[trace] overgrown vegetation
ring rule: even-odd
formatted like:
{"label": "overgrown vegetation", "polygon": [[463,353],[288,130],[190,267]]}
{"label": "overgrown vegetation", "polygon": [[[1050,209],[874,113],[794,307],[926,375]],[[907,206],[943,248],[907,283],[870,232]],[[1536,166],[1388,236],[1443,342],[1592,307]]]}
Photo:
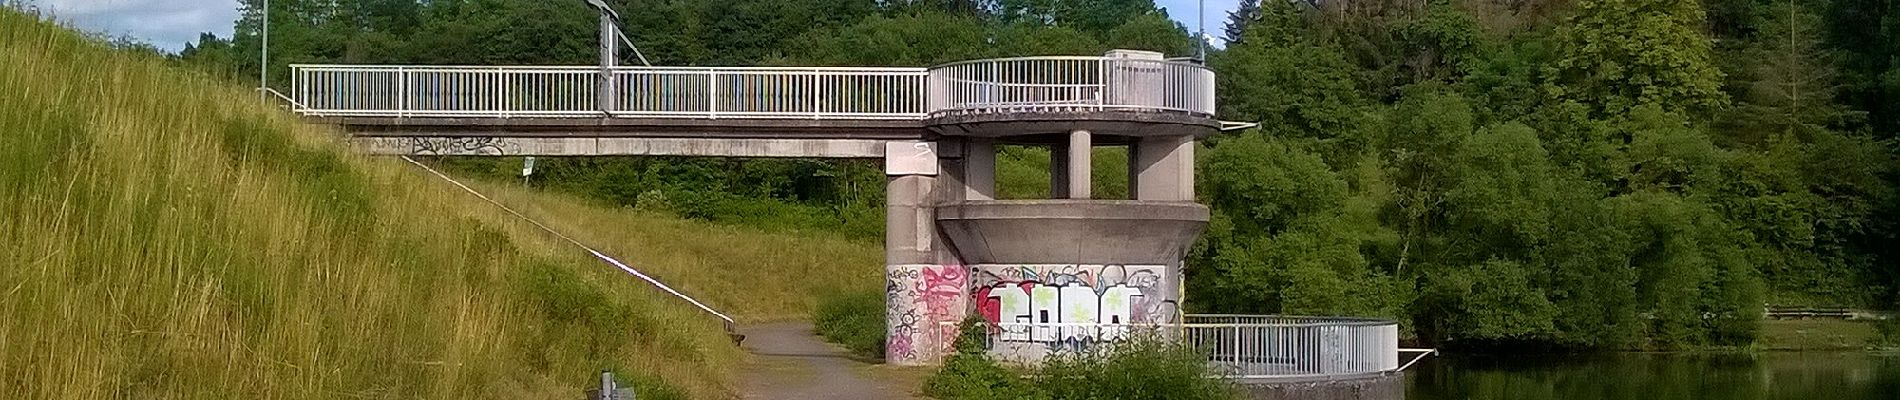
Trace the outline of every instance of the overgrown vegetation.
{"label": "overgrown vegetation", "polygon": [[[242,87],[173,67],[146,52],[121,50],[8,7],[0,12],[0,202],[0,326],[0,398],[575,398],[606,369],[626,379],[644,399],[731,397],[730,375],[740,356],[717,320],[398,160],[374,160],[351,154],[327,129],[303,125]],[[798,300],[814,286],[874,284],[879,277],[876,247],[838,240],[807,239],[697,223],[607,207],[576,199],[484,184],[484,191],[745,319],[800,318],[812,305]]]}
{"label": "overgrown vegetation", "polygon": [[[1245,1],[1224,29],[1228,43],[1206,60],[1218,74],[1221,119],[1261,122],[1259,129],[1210,138],[1199,153],[1200,198],[1214,209],[1214,221],[1188,261],[1188,311],[1358,315],[1400,318],[1411,335],[1443,345],[1513,344],[1611,349],[1659,349],[1746,345],[1758,338],[1762,304],[1891,308],[1900,300],[1895,140],[1900,124],[1900,7],[1887,0],[1417,0],[1368,2]],[[1111,47],[1193,54],[1194,39],[1147,0],[972,1],[690,0],[657,3],[615,0],[648,58],[662,65],[920,65],[994,56],[1096,53]],[[279,0],[273,11],[276,62],[443,63],[451,64],[593,63],[591,12],[578,3],[526,1]],[[774,160],[560,160],[545,163],[547,186],[691,217],[875,241],[881,177],[870,164]],[[212,68],[255,71],[260,13],[248,11],[232,39],[207,40],[180,58]],[[1007,147],[998,165],[999,192],[1010,197],[1046,194],[1046,151]],[[514,160],[483,160],[497,176],[513,171]],[[1102,157],[1096,171],[1119,171]]]}
{"label": "overgrown vegetation", "polygon": [[885,313],[885,294],[878,290],[858,290],[854,288],[835,290],[820,294],[812,317],[815,331],[829,341],[842,344],[854,354],[862,357],[880,359],[884,356],[887,325]]}
{"label": "overgrown vegetation", "polygon": [[964,323],[955,346],[957,351],[946,360],[944,366],[926,381],[924,391],[926,395],[945,400],[1034,399],[1175,399],[1190,400],[1237,399],[1244,398],[1231,381],[1215,375],[1203,355],[1193,349],[1157,337],[1137,336],[1126,341],[1092,348],[1083,352],[1059,354],[1032,368],[1020,369],[1003,365],[987,356],[983,346],[989,326],[981,321],[973,319]]}

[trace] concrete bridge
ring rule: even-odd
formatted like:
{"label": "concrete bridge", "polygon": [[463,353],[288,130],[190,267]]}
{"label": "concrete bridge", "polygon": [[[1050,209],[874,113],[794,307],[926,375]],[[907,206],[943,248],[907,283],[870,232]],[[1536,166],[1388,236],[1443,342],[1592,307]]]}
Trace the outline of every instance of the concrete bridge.
{"label": "concrete bridge", "polygon": [[[1182,313],[1182,259],[1209,220],[1209,208],[1194,202],[1194,142],[1227,126],[1215,119],[1215,75],[1201,65],[1164,59],[1160,53],[1117,50],[1098,56],[1009,58],[959,62],[929,68],[418,66],[295,65],[289,99],[309,121],[341,126],[365,152],[395,155],[554,156],[649,155],[688,156],[882,158],[887,172],[887,281],[888,363],[933,364],[949,353],[960,321],[973,314],[992,322],[991,353],[1000,357],[1033,362],[1055,351],[1122,339],[1140,327],[1176,327],[1181,337],[1218,348],[1213,359],[1247,376],[1336,376],[1397,371],[1397,326],[1388,322],[1263,321],[1195,322]],[[997,200],[995,184],[996,145],[1046,146],[1051,149],[1051,200]],[[1091,188],[1091,150],[1104,145],[1128,148],[1129,199],[1097,199]]]}

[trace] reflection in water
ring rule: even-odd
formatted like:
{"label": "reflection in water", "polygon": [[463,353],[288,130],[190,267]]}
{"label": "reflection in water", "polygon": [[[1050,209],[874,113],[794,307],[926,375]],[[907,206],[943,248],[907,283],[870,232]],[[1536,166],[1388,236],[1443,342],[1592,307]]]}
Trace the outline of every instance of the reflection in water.
{"label": "reflection in water", "polygon": [[1812,400],[1900,400],[1900,353],[1843,353],[1770,353],[1723,355],[1701,354],[1636,354],[1437,357],[1413,366],[1407,373],[1407,400],[1559,400],[1789,399]]}

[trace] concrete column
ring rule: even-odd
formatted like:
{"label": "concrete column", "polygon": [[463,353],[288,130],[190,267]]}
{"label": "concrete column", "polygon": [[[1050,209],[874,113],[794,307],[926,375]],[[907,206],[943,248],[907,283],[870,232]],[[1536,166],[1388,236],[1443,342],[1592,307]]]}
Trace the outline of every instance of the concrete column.
{"label": "concrete column", "polygon": [[1092,186],[1092,134],[1085,130],[1076,130],[1069,133],[1066,159],[1068,184],[1067,198],[1074,199],[1090,199]]}
{"label": "concrete column", "polygon": [[964,143],[963,153],[962,174],[964,189],[964,200],[992,200],[996,198],[995,178],[996,152],[993,139],[985,138],[969,138]]}
{"label": "concrete column", "polygon": [[1066,141],[1049,145],[1050,161],[1049,165],[1051,181],[1050,199],[1063,199],[1068,198],[1070,184],[1068,164],[1069,157],[1069,144]]}
{"label": "concrete column", "polygon": [[936,183],[936,177],[919,175],[887,176],[887,212],[885,245],[887,265],[912,264],[929,264],[935,261],[934,249],[935,235],[933,207],[928,203]]}
{"label": "concrete column", "polygon": [[920,142],[891,142],[886,145],[887,203],[885,250],[887,341],[886,362],[898,365],[930,365],[938,363],[951,351],[956,333],[956,325],[967,313],[967,290],[968,272],[959,265],[943,261],[946,250],[937,235],[935,207],[939,200],[938,175],[944,163],[937,156],[934,143]]}
{"label": "concrete column", "polygon": [[1137,200],[1160,201],[1194,201],[1194,145],[1192,136],[1144,137],[1131,147],[1130,162],[1130,196]]}

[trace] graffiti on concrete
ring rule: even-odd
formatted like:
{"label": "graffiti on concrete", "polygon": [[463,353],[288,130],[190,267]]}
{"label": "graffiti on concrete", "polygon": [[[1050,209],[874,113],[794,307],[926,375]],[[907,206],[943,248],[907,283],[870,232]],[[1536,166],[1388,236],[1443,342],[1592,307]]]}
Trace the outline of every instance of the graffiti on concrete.
{"label": "graffiti on concrete", "polygon": [[1177,297],[1164,279],[1167,268],[1160,266],[1094,265],[983,265],[972,268],[972,299],[980,316],[994,325],[992,341],[1041,343],[1068,348],[1085,347],[1088,343],[1119,340],[1129,332],[1128,325],[1172,322],[1178,309]]}
{"label": "graffiti on concrete", "polygon": [[416,137],[412,138],[403,138],[410,147],[409,153],[417,155],[485,155],[492,156],[505,155],[518,152],[515,145],[503,138],[481,137]]}
{"label": "graffiti on concrete", "polygon": [[960,265],[890,265],[886,271],[887,338],[886,351],[887,362],[899,363],[920,362],[933,362],[950,351],[956,328],[955,324],[965,313],[966,305],[964,301],[969,277]]}
{"label": "graffiti on concrete", "polygon": [[360,148],[370,154],[442,156],[451,155],[484,156],[498,156],[522,154],[522,145],[513,139],[488,137],[375,137],[352,139]]}

